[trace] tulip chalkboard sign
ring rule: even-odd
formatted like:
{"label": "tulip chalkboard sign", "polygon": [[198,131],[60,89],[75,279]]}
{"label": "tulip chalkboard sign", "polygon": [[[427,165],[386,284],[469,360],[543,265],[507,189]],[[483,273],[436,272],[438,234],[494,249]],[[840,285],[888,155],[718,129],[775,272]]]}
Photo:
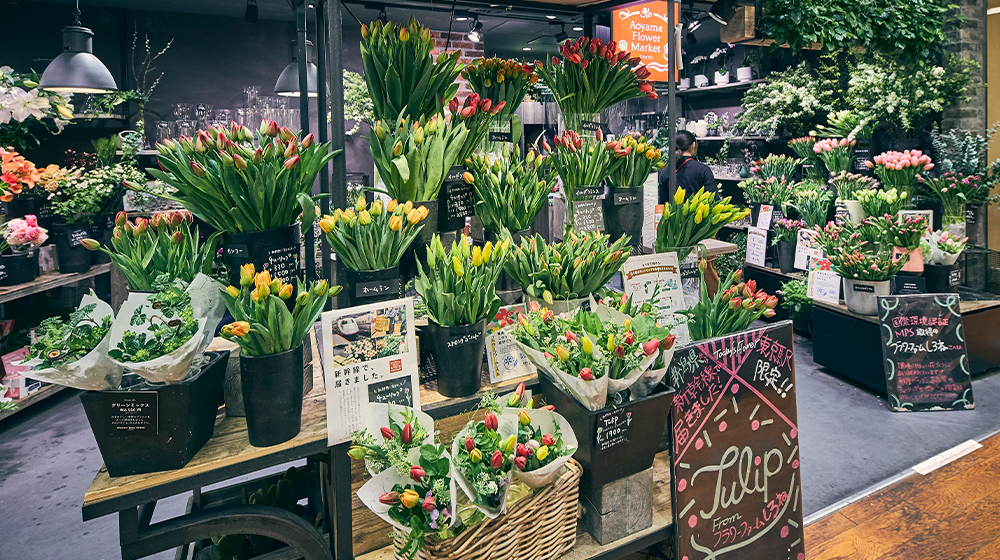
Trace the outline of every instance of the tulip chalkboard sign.
{"label": "tulip chalkboard sign", "polygon": [[896,412],[952,410],[972,410],[974,406],[968,357],[965,347],[959,296],[952,294],[925,294],[921,295],[878,296],[878,307],[889,407]]}
{"label": "tulip chalkboard sign", "polygon": [[677,389],[671,416],[674,443],[672,482],[677,551],[674,558],[693,560],[804,560],[804,552],[792,324],[789,320],[773,326],[694,343],[676,350],[668,372],[669,383]]}

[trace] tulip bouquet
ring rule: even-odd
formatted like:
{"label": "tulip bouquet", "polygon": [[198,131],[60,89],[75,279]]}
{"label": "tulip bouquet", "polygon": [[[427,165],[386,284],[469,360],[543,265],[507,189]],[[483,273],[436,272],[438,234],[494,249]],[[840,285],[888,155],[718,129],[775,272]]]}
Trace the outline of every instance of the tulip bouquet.
{"label": "tulip bouquet", "polygon": [[24,188],[32,189],[40,177],[40,173],[32,162],[27,160],[17,152],[5,150],[0,146],[0,202],[8,202],[13,199],[13,195],[20,194]]}
{"label": "tulip bouquet", "polygon": [[494,57],[490,58],[478,58],[469,63],[461,72],[461,77],[467,80],[472,90],[482,97],[494,100],[494,104],[506,103],[496,115],[497,121],[505,122],[511,119],[527,93],[538,80],[534,67],[528,64],[522,64],[514,60],[505,60]]}
{"label": "tulip bouquet", "polygon": [[740,182],[738,186],[743,192],[744,199],[748,203],[768,203],[770,200],[770,195],[765,185],[765,181],[758,178],[751,178]]}
{"label": "tulip bouquet", "polygon": [[[395,465],[398,469],[403,466],[409,451],[430,442],[429,438],[433,435],[421,422],[421,417],[433,431],[433,421],[426,414],[407,407],[402,407],[399,413],[394,415],[392,405],[387,405],[375,406],[380,413],[383,406],[386,412],[382,419],[383,425],[378,428],[378,436],[373,435],[371,429],[357,431],[352,436],[352,442],[348,454],[352,459],[363,460],[369,473],[374,476]],[[398,474],[408,475],[408,468]]]}
{"label": "tulip bouquet", "polygon": [[457,93],[459,85],[456,80],[461,70],[459,59],[461,51],[457,50],[450,54],[442,51],[435,61],[430,52],[436,47],[432,31],[411,16],[405,26],[386,22],[376,21],[361,27],[362,38],[361,53],[365,78],[373,105],[375,119],[394,124],[401,119],[417,120],[430,115],[440,113],[443,105]]}
{"label": "tulip bouquet", "polygon": [[494,317],[501,303],[495,291],[497,281],[505,263],[511,240],[507,234],[494,246],[490,241],[482,248],[475,246],[470,251],[468,239],[463,234],[459,242],[453,242],[450,250],[446,252],[439,235],[435,234],[427,249],[427,272],[418,261],[419,274],[415,281],[415,288],[422,298],[429,319],[440,326],[472,325],[487,317]]}
{"label": "tulip bouquet", "polygon": [[749,171],[764,179],[775,178],[783,180],[791,180],[796,168],[802,161],[801,159],[795,159],[785,155],[776,155],[772,154],[763,159],[757,160]]}
{"label": "tulip bouquet", "polygon": [[609,183],[615,187],[635,187],[642,186],[652,172],[661,170],[666,164],[662,157],[662,152],[647,142],[645,137],[637,134],[627,134],[618,143],[616,151],[624,149],[623,163],[613,168],[609,176]]}
{"label": "tulip bouquet", "polygon": [[651,82],[647,81],[651,73],[645,66],[640,65],[640,59],[625,51],[618,51],[617,43],[613,41],[606,43],[597,38],[581,37],[575,41],[566,42],[559,46],[559,56],[553,56],[550,61],[534,63],[541,79],[552,92],[559,106],[568,130],[580,130],[584,114],[593,116],[623,100],[645,97],[656,99],[657,95]]}
{"label": "tulip bouquet", "polygon": [[220,333],[222,337],[238,344],[243,355],[256,357],[278,354],[295,348],[302,343],[322,311],[328,297],[338,295],[342,286],[336,286],[330,289],[325,279],[307,286],[299,280],[294,309],[291,313],[285,303],[293,294],[293,286],[278,279],[272,280],[268,271],[255,273],[253,263],[241,266],[240,277],[240,289],[230,285],[223,292],[224,303],[236,321],[222,327]]}
{"label": "tulip bouquet", "polygon": [[826,224],[830,205],[833,199],[833,194],[826,187],[818,186],[805,186],[797,191],[795,194],[794,202],[791,206],[797,210],[804,220],[807,227],[811,228],[815,226]]}
{"label": "tulip bouquet", "polygon": [[376,167],[390,197],[403,202],[415,202],[437,200],[441,187],[450,168],[458,162],[463,161],[460,157],[469,132],[464,123],[446,123],[442,115],[435,115],[429,118],[397,120],[398,125],[390,125],[391,121],[377,121],[374,130],[375,138],[371,138],[370,147]]}
{"label": "tulip bouquet", "polygon": [[851,166],[852,155],[856,140],[844,138],[826,138],[816,142],[812,149],[824,163],[827,169],[831,173],[835,173],[847,172]]}
{"label": "tulip bouquet", "polygon": [[380,199],[366,206],[364,197],[359,197],[353,209],[342,210],[336,209],[332,215],[327,215],[320,219],[319,224],[333,250],[349,269],[357,271],[380,270],[395,267],[424,226],[419,223],[427,217],[428,211],[425,207],[413,208],[411,201],[401,205],[394,199],[384,206]]}
{"label": "tulip bouquet", "polygon": [[459,123],[463,124],[468,131],[463,145],[458,154],[457,161],[465,161],[482,142],[486,139],[492,125],[496,120],[496,115],[506,107],[506,101],[495,102],[489,98],[481,97],[476,92],[467,96],[462,104],[456,96],[448,104],[452,125]]}
{"label": "tulip bouquet", "polygon": [[921,175],[917,179],[927,192],[931,193],[941,202],[943,209],[943,225],[955,224],[965,224],[964,206],[975,198],[981,188],[989,190],[989,186],[984,181],[983,177],[979,175],[967,175],[950,171],[944,173],[936,179]]}
{"label": "tulip bouquet", "polygon": [[635,298],[631,298],[624,292],[619,292],[604,288],[600,289],[601,294],[597,301],[599,304],[630,317],[635,317],[641,315],[648,315],[657,312],[655,302],[659,301],[660,286],[658,284],[653,286],[653,290],[649,296],[645,301],[636,302]]}
{"label": "tulip bouquet", "polygon": [[187,211],[174,211],[154,214],[151,219],[137,218],[134,223],[127,218],[125,212],[119,212],[116,217],[111,249],[103,247],[94,239],[84,239],[82,245],[92,251],[100,250],[108,255],[118,271],[125,277],[131,290],[140,291],[152,291],[155,283],[180,279],[185,285],[192,282],[197,273],[211,275],[218,232],[211,234],[204,244],[200,242],[198,225],[192,227],[193,215]]}
{"label": "tulip bouquet", "polygon": [[776,245],[781,242],[796,243],[797,239],[798,231],[806,227],[806,223],[801,220],[794,220],[785,218],[781,218],[774,221],[773,226],[774,235],[771,244]]}
{"label": "tulip bouquet", "polygon": [[523,411],[518,412],[517,440],[513,470],[516,477],[532,488],[539,488],[553,481],[561,468],[569,459],[576,450],[577,446],[576,436],[572,428],[564,418],[552,411],[543,410]]}
{"label": "tulip bouquet", "polygon": [[[511,478],[511,470],[515,461],[523,461],[522,450],[523,446],[517,447],[517,436],[509,418],[505,416],[502,426],[496,411],[488,409],[483,420],[469,423],[453,440],[452,453],[455,470],[459,485],[474,504],[490,518],[494,518],[504,511]],[[501,433],[509,434],[504,437]],[[525,411],[520,413],[526,415]]]}
{"label": "tulip bouquet", "polygon": [[823,162],[813,149],[817,141],[816,137],[807,136],[806,137],[796,138],[789,141],[788,145],[796,154],[804,166],[808,165],[812,166],[807,171],[809,178],[820,180],[826,179],[827,173]]}
{"label": "tulip bouquet", "polygon": [[882,216],[887,214],[894,217],[902,208],[908,204],[910,195],[906,190],[898,191],[895,187],[888,190],[864,190],[856,192],[857,199],[865,213],[869,216]]}
{"label": "tulip bouquet", "polygon": [[928,171],[934,168],[931,158],[919,150],[909,150],[901,152],[889,151],[874,157],[872,161],[866,161],[867,167],[874,168],[875,172],[886,188],[894,187],[911,197],[918,183],[917,176],[923,171]]}
{"label": "tulip bouquet", "polygon": [[504,267],[505,271],[521,285],[525,294],[533,298],[540,298],[551,304],[554,299],[566,300],[585,297],[605,284],[622,266],[630,254],[627,246],[629,239],[627,235],[610,244],[610,236],[594,232],[583,234],[571,232],[563,242],[547,245],[539,234],[532,238],[523,238],[520,247],[516,247]]}
{"label": "tulip bouquet", "polygon": [[704,280],[704,273],[707,263],[703,258],[698,265],[701,275],[701,299],[693,308],[677,312],[688,317],[687,325],[693,342],[718,337],[748,329],[751,324],[762,317],[773,317],[778,300],[777,296],[767,294],[762,290],[758,291],[755,280],[740,282],[742,271],[738,270],[731,272],[718,288],[714,298],[709,299],[707,286]]}
{"label": "tulip bouquet", "polygon": [[843,201],[850,201],[857,200],[858,192],[864,190],[874,190],[878,185],[877,181],[873,178],[858,174],[846,172],[842,172],[829,179],[829,183],[836,187],[837,198]]}
{"label": "tulip bouquet", "polygon": [[556,174],[541,154],[529,152],[523,161],[520,157],[520,148],[516,143],[512,149],[506,147],[495,159],[489,155],[474,154],[465,160],[468,171],[463,174],[465,182],[473,185],[476,203],[476,212],[487,231],[497,233],[505,229],[514,232],[527,230],[537,215],[545,205]]}
{"label": "tulip bouquet", "polygon": [[717,199],[714,192],[706,191],[702,188],[695,194],[686,198],[685,190],[679,187],[673,199],[664,206],[663,216],[657,226],[654,248],[657,253],[674,251],[681,248],[694,246],[704,240],[715,236],[724,225],[741,219],[751,214],[749,209],[738,210],[731,202],[731,197]]}
{"label": "tulip bouquet", "polygon": [[[299,140],[298,134],[287,128],[279,128],[274,121],[261,123],[256,139],[248,127],[233,124],[228,128],[211,128],[207,131],[198,131],[196,138],[183,137],[157,144],[160,169],[149,169],[149,174],[177,190],[168,196],[157,195],[178,202],[218,231],[227,232],[256,232],[286,227],[294,223],[301,212],[303,224],[311,224],[314,218],[316,204],[310,193],[317,174],[327,163],[342,151],[329,152],[329,143],[319,145],[311,133]],[[152,194],[130,181],[129,188],[136,191]]]}
{"label": "tulip bouquet", "polygon": [[38,226],[37,217],[29,214],[22,219],[13,219],[0,226],[0,234],[2,238],[0,242],[0,252],[4,251],[9,246],[14,254],[24,253],[40,246],[48,239],[47,230]]}
{"label": "tulip bouquet", "polygon": [[934,231],[926,234],[920,245],[923,258],[926,264],[943,265],[951,265],[955,263],[962,252],[966,249],[968,238],[954,235],[946,231]]}
{"label": "tulip bouquet", "polygon": [[582,137],[573,130],[568,130],[554,138],[555,150],[551,150],[547,142],[542,141],[542,148],[550,153],[548,160],[556,170],[562,182],[568,205],[568,214],[566,224],[567,231],[573,227],[574,219],[573,203],[576,199],[575,190],[582,187],[594,187],[599,185],[624,162],[624,157],[627,153],[618,142],[603,143],[603,132],[597,129],[593,136],[588,135]]}
{"label": "tulip bouquet", "polygon": [[[528,314],[518,313],[515,331],[522,334],[517,337],[518,341],[540,353],[545,352],[564,331],[564,323],[556,317],[552,310],[540,306],[538,302],[532,301],[529,305]],[[508,403],[509,408],[517,405]]]}
{"label": "tulip bouquet", "polygon": [[892,256],[891,239],[888,243],[875,242],[876,236],[884,238],[885,232],[871,220],[857,227],[850,224],[838,225],[830,221],[823,229],[816,227],[818,234],[814,239],[823,249],[826,256],[839,276],[851,280],[874,281],[886,281],[899,272],[908,260],[904,257],[894,261]]}

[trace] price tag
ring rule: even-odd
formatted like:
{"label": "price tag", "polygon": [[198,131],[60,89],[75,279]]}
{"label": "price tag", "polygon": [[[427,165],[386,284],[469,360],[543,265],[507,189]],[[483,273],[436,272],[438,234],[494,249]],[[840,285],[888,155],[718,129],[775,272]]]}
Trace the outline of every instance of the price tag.
{"label": "price tag", "polygon": [[758,217],[757,227],[766,230],[770,229],[774,210],[774,207],[770,205],[762,205]]}
{"label": "price tag", "polygon": [[845,203],[838,199],[835,203],[835,221],[838,225],[842,225],[850,220],[850,213]]}
{"label": "price tag", "polygon": [[491,124],[489,132],[489,142],[512,142],[512,121],[509,120],[504,123],[495,123]]}
{"label": "price tag", "polygon": [[70,247],[76,247],[81,245],[83,240],[90,237],[90,232],[85,229],[75,229],[68,233]]}
{"label": "price tag", "polygon": [[445,219],[462,219],[473,215],[474,201],[474,193],[473,186],[467,183],[463,180],[445,183],[445,209],[446,215]]}
{"label": "price tag", "polygon": [[613,198],[613,204],[617,206],[617,205],[640,204],[643,200],[641,195],[630,194],[626,193],[620,193],[612,191],[614,193]]}
{"label": "price tag", "polygon": [[355,296],[360,298],[381,296],[387,294],[399,294],[399,278],[392,278],[394,279],[379,280],[368,282],[364,282],[355,284]]}
{"label": "price tag", "polygon": [[7,265],[0,262],[0,281],[5,280],[8,276]]}
{"label": "price tag", "polygon": [[976,224],[977,220],[977,216],[978,212],[976,207],[971,207],[967,206],[965,214],[966,216],[966,221],[968,225],[972,225]]}
{"label": "price tag", "polygon": [[593,133],[599,130],[605,131],[606,127],[602,123],[591,121],[581,121],[581,127],[584,132]]}
{"label": "price tag", "polygon": [[578,232],[605,231],[604,217],[600,200],[584,200],[575,202],[573,205],[575,228]]}
{"label": "price tag", "polygon": [[813,262],[824,257],[822,249],[815,245],[814,239],[817,234],[814,230],[804,229],[798,230],[795,256],[794,267],[800,270],[810,270],[812,261]]}
{"label": "price tag", "polygon": [[283,247],[267,250],[263,266],[264,270],[268,270],[273,279],[280,279],[286,282],[293,282],[298,273],[299,246],[294,245],[293,246]]}
{"label": "price tag", "polygon": [[223,257],[248,257],[248,250],[247,245],[243,244],[234,244],[232,245],[227,245],[223,246]]}
{"label": "price tag", "polygon": [[109,433],[121,436],[132,435],[144,435],[155,436],[158,432],[158,393],[154,391],[109,391],[104,393],[105,416],[106,422],[105,426]]}
{"label": "price tag", "polygon": [[633,416],[632,406],[627,406],[616,408],[599,414],[596,420],[595,441],[595,451],[604,452],[614,447],[628,443],[630,438],[630,427]]}
{"label": "price tag", "polygon": [[807,288],[807,295],[812,299],[836,305],[840,303],[840,295],[841,279],[836,273],[826,270],[812,270],[809,274]]}
{"label": "price tag", "polygon": [[591,186],[587,187],[580,187],[574,188],[573,192],[574,200],[591,200],[603,197],[604,191],[603,187],[597,186]]}
{"label": "price tag", "polygon": [[765,266],[767,243],[767,230],[762,228],[752,226],[748,228],[748,235],[746,257],[746,263],[753,264],[759,266]]}
{"label": "price tag", "polygon": [[858,142],[854,148],[853,172],[866,172],[870,171],[865,163],[872,160],[870,142]]}

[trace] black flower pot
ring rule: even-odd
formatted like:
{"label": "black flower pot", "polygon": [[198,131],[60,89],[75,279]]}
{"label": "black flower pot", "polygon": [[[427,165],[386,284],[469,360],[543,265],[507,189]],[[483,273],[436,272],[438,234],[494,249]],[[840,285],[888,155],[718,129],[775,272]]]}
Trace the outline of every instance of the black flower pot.
{"label": "black flower pot", "polygon": [[[104,247],[110,249],[112,236],[115,225],[115,215],[110,215],[97,216],[94,222],[91,226],[91,238],[97,241]],[[111,262],[110,256],[102,251],[95,251],[92,255],[92,264],[101,264]]]}
{"label": "black flower pot", "polygon": [[228,268],[228,277],[230,285],[239,286],[240,274],[240,266],[252,262],[257,273],[267,270],[273,279],[280,279],[296,287],[295,279],[300,276],[299,259],[301,247],[300,224],[297,222],[289,226],[260,232],[226,233],[222,235],[222,254],[223,262]]}
{"label": "black flower pot", "polygon": [[792,319],[794,331],[808,338],[812,338],[812,316],[811,312],[809,314],[800,316]]}
{"label": "black flower pot", "polygon": [[[115,477],[178,469],[183,468],[213,435],[229,351],[205,353],[209,360],[198,373],[177,384],[147,384],[134,374],[127,373],[123,378],[123,386],[131,378],[137,386],[136,390],[103,392],[89,391],[82,393],[80,397],[110,476]],[[123,409],[133,403],[137,414],[124,414]]]}
{"label": "black flower pot", "polygon": [[957,293],[959,287],[962,283],[962,271],[960,267],[960,263],[958,262],[951,265],[941,265],[925,264],[924,269],[923,276],[926,280],[926,293]]}
{"label": "black flower pot", "polygon": [[614,241],[625,235],[630,236],[629,247],[640,247],[642,243],[642,229],[644,217],[644,198],[643,187],[606,187],[605,197],[603,203],[606,231]]}
{"label": "black flower pot", "polygon": [[788,241],[782,241],[777,243],[778,260],[780,271],[784,274],[789,274],[795,271],[794,265],[796,245],[794,242]]}
{"label": "black flower pot", "polygon": [[422,327],[422,342],[427,345],[429,353],[434,357],[437,373],[438,392],[447,397],[465,397],[476,393],[481,388],[481,371],[486,339],[485,330],[487,320],[485,318],[471,325],[449,326],[441,326],[430,322],[426,327]]}
{"label": "black flower pot", "polygon": [[292,439],[300,433],[303,396],[303,383],[302,366],[303,344],[290,350],[276,355],[254,357],[242,354],[240,360],[242,391],[250,445],[257,447],[266,447],[276,445]]}
{"label": "black flower pot", "polygon": [[751,211],[750,215],[751,225],[757,227],[759,217],[762,203],[758,202],[748,202],[747,204]]}
{"label": "black flower pot", "polygon": [[92,252],[82,246],[82,240],[91,236],[90,226],[83,224],[55,224],[52,228],[52,235],[55,239],[59,268],[59,272],[65,274],[86,272],[92,267]]}
{"label": "black flower pot", "polygon": [[16,218],[23,218],[28,215],[32,215],[36,216],[39,226],[46,229],[51,229],[54,222],[54,217],[51,202],[44,198],[23,194],[16,197],[9,202],[0,205],[4,208],[3,212],[6,216],[8,220]]}
{"label": "black flower pot", "polygon": [[27,283],[32,281],[37,277],[39,268],[38,261],[38,251],[34,250],[23,254],[13,255],[4,255],[0,256],[0,286],[12,286]]}
{"label": "black flower pot", "polygon": [[400,298],[400,268],[398,264],[397,266],[385,269],[366,271],[356,271],[346,268],[347,284],[346,288],[349,302],[352,307],[367,304],[393,300]]}

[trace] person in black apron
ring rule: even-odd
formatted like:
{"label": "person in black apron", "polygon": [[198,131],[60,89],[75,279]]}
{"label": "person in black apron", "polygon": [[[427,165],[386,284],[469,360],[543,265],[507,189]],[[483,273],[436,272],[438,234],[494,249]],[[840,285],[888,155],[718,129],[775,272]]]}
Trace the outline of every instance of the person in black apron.
{"label": "person in black apron", "polygon": [[[709,167],[697,160],[698,143],[694,135],[690,131],[682,130],[676,134],[675,144],[677,151],[676,174],[678,186],[690,195],[704,187],[707,192],[718,192],[718,183]],[[658,179],[659,203],[665,203],[673,198],[675,191],[668,188],[668,171],[664,168],[660,173]]]}

